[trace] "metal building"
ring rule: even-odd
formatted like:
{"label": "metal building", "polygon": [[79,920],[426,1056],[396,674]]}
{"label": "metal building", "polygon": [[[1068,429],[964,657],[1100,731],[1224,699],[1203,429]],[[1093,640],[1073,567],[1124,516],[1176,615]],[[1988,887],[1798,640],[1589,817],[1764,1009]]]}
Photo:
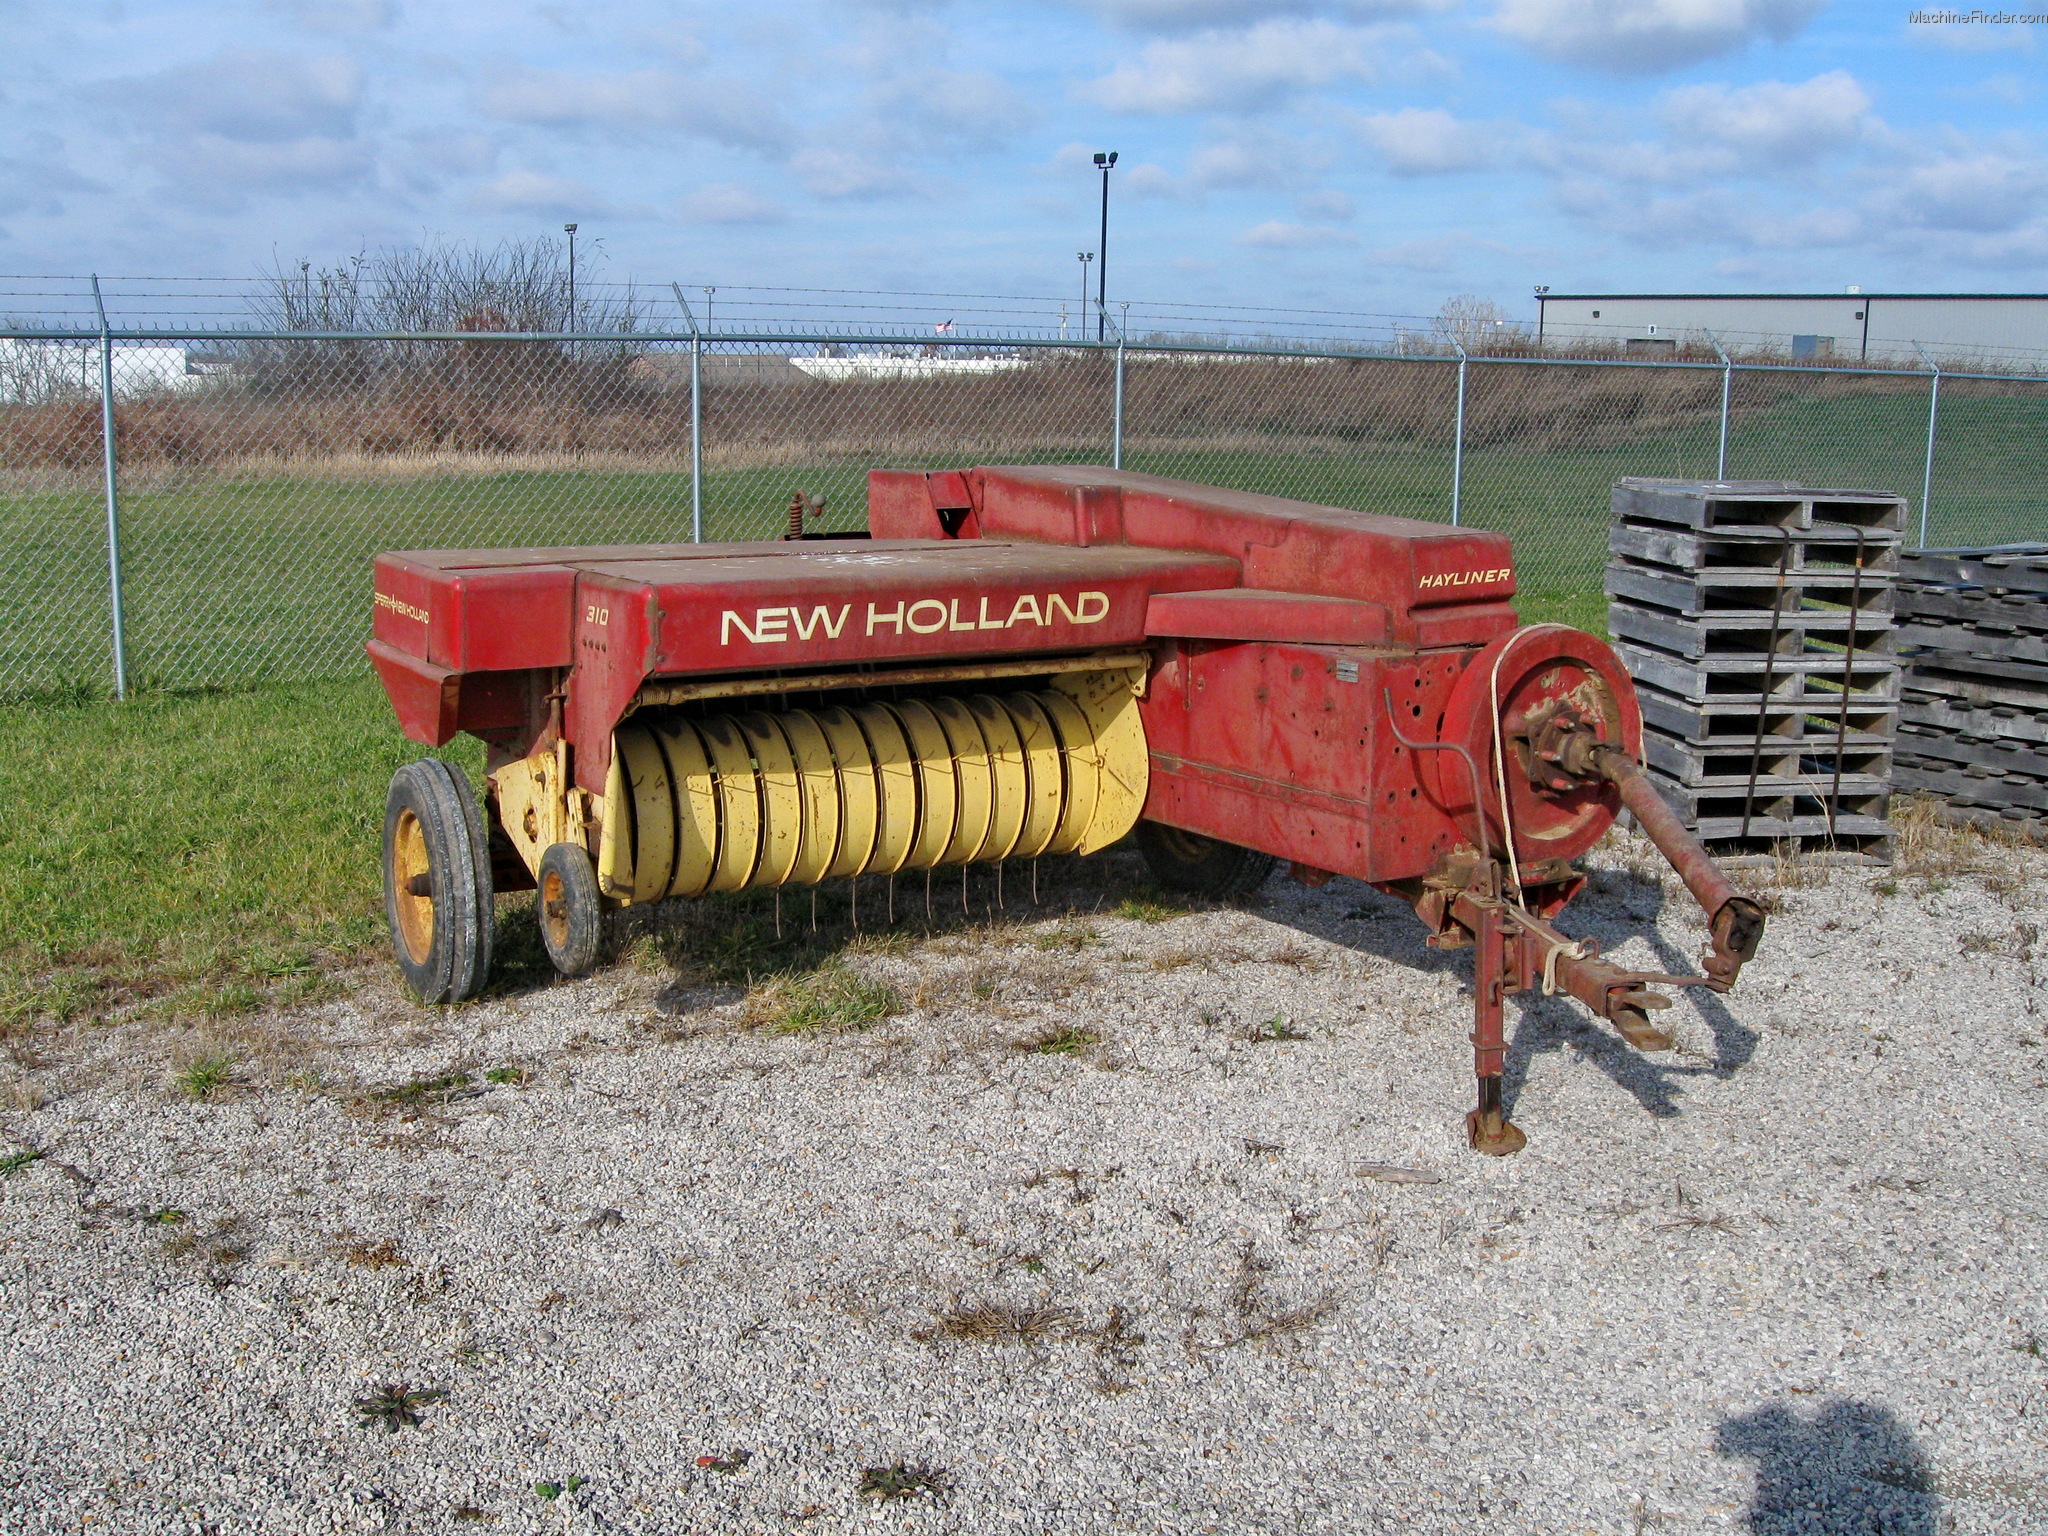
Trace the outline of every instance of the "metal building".
{"label": "metal building", "polygon": [[1543,345],[1562,346],[1578,342],[1619,343],[1630,353],[1653,356],[1717,339],[1732,350],[1766,347],[1795,357],[1911,365],[1924,355],[1942,363],[2034,361],[2048,353],[2048,294],[1954,294],[1865,292],[1853,287],[1840,294],[1561,294],[1537,289],[1538,334]]}

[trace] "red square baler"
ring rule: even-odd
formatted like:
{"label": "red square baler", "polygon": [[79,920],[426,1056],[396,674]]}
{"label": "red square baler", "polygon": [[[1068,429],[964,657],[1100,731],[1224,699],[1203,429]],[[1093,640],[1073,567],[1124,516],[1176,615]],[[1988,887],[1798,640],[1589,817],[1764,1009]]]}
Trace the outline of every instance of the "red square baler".
{"label": "red square baler", "polygon": [[[868,535],[738,543],[391,553],[376,561],[372,656],[408,735],[435,748],[465,730],[487,744],[488,823],[459,770],[430,758],[400,770],[387,799],[386,903],[401,969],[423,999],[450,1001],[477,991],[489,970],[495,890],[538,885],[541,935],[556,966],[572,976],[593,965],[607,908],[724,891],[1102,849],[1132,833],[1162,884],[1223,897],[1250,892],[1280,860],[1310,884],[1343,873],[1411,901],[1438,948],[1474,947],[1478,1104],[1467,1120],[1474,1147],[1505,1154],[1524,1143],[1501,1109],[1504,995],[1536,988],[1575,996],[1642,1049],[1671,1044],[1650,1021],[1658,983],[1727,989],[1762,935],[1761,909],[1736,893],[1640,770],[1640,715],[1629,678],[1604,642],[1565,625],[1517,623],[1512,551],[1502,535],[1078,465],[871,473]],[[1673,864],[1710,919],[1702,977],[1625,972],[1552,924],[1584,882],[1575,864],[1625,807]]]}

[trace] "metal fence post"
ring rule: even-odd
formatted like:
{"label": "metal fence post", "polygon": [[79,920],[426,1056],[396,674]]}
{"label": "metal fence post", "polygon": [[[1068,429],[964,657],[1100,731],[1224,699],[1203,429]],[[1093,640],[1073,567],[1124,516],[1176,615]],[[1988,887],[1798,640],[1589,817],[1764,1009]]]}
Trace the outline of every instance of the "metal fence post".
{"label": "metal fence post", "polygon": [[1723,376],[1720,409],[1716,480],[1725,482],[1729,433],[1732,374],[1732,361],[1711,331],[1705,334],[1723,364]]}
{"label": "metal fence post", "polygon": [[702,479],[702,454],[701,335],[689,305],[683,296],[679,283],[672,283],[672,289],[691,331],[690,372],[691,407],[691,542],[703,542]]}
{"label": "metal fence post", "polygon": [[1462,461],[1465,427],[1467,374],[1468,359],[1466,350],[1454,333],[1449,336],[1458,354],[1456,405],[1454,439],[1453,473],[1450,520],[1453,526],[1461,525],[1462,493]]}
{"label": "metal fence post", "polygon": [[1923,491],[1920,518],[1920,548],[1928,547],[1932,472],[1936,442],[1942,370],[1928,355],[1923,347],[1915,340],[1914,347],[1932,372],[1926,445],[1923,475]]}
{"label": "metal fence post", "polygon": [[[1112,454],[1112,468],[1120,470],[1122,466],[1125,389],[1125,330],[1120,322],[1115,364],[1114,404]],[[1124,306],[1126,321],[1128,305]]]}
{"label": "metal fence post", "polygon": [[90,278],[100,332],[100,390],[102,398],[103,476],[115,693],[117,700],[125,701],[128,695],[125,647],[124,605],[120,551],[112,339],[98,276]]}

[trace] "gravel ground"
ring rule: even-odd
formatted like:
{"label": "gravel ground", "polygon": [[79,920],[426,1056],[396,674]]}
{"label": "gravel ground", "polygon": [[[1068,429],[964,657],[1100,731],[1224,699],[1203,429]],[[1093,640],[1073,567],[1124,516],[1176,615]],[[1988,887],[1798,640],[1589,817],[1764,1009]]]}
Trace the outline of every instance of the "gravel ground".
{"label": "gravel ground", "polygon": [[[2048,1319],[2043,1306],[2043,906],[2048,854],[1993,849],[1975,873],[1838,872],[1770,889],[1781,910],[1735,995],[1680,1002],[1678,1050],[1644,1058],[1557,1001],[1520,1009],[1510,1087],[1529,1150],[1498,1162],[1465,1151],[1469,957],[1428,952],[1407,909],[1347,880],[1311,892],[1277,879],[1251,908],[1050,917],[1013,900],[1005,922],[853,945],[844,963],[899,990],[904,1010],[856,1033],[781,1035],[746,1025],[761,1003],[627,959],[594,976],[440,1011],[408,1005],[379,970],[302,1013],[199,1028],[100,1026],[18,1045],[7,1145],[45,1153],[0,1180],[0,1531],[1011,1532],[2037,1532],[2048,1530]],[[1623,842],[1596,855],[1593,888],[1566,920],[1632,964],[1686,970],[1703,937],[1697,918]],[[167,1086],[179,1065],[226,1050],[241,1080],[197,1101]],[[418,1424],[364,1428],[356,1402],[401,1387]]]}

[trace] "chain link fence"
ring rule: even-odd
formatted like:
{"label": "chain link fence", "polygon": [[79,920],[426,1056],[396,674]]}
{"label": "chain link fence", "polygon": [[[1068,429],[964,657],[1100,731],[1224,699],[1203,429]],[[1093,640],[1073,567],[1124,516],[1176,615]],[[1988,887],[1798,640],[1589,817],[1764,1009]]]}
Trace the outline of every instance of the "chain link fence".
{"label": "chain link fence", "polygon": [[2048,537],[2048,378],[1724,364],[1399,354],[1004,338],[907,343],[900,337],[805,334],[379,334],[112,330],[0,332],[0,504],[10,557],[0,572],[0,695],[109,690],[119,661],[127,688],[194,688],[359,672],[372,556],[386,549],[763,538],[781,533],[795,492],[824,495],[823,529],[862,527],[867,469],[1005,462],[1090,462],[1361,509],[1498,528],[1515,539],[1523,615],[1602,628],[1608,489],[1622,475],[1779,479],[1900,491],[1918,504],[1931,545]]}

